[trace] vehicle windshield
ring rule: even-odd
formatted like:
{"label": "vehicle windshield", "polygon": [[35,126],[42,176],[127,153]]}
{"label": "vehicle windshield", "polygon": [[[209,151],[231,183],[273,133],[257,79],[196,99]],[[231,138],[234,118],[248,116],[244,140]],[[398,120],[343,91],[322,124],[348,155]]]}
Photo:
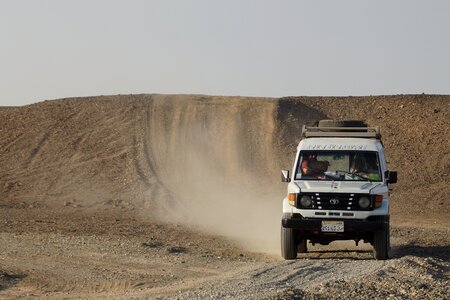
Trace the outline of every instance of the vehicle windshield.
{"label": "vehicle windshield", "polygon": [[295,174],[295,179],[300,180],[317,180],[340,181],[381,181],[382,177],[380,172],[378,156],[376,152],[362,151],[301,151],[300,156]]}

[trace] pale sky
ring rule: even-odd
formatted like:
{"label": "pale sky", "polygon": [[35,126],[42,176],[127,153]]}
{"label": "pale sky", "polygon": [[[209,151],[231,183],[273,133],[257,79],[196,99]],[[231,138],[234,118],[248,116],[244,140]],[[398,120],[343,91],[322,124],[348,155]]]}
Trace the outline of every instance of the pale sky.
{"label": "pale sky", "polygon": [[49,99],[69,97],[139,93],[168,93],[257,96],[288,96],[409,94],[413,93],[450,94],[450,0],[411,0],[395,1],[334,0],[328,1],[270,0],[178,0],[143,1],[83,0],[70,1],[58,0],[0,0],[0,105],[21,105]]}

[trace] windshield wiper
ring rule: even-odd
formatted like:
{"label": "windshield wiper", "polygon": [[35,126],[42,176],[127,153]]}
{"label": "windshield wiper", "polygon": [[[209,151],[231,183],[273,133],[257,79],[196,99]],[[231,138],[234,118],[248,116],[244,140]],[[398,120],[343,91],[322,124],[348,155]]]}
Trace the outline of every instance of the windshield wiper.
{"label": "windshield wiper", "polygon": [[355,176],[364,180],[371,181],[371,179],[367,177],[360,175],[354,172],[349,172],[347,173]]}

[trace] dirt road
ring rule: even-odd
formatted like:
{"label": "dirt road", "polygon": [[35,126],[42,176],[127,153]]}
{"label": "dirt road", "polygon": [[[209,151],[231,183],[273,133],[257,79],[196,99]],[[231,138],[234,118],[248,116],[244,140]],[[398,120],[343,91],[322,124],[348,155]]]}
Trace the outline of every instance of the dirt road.
{"label": "dirt road", "polygon": [[0,297],[11,298],[35,297],[70,298],[159,298],[163,299],[228,298],[246,299],[263,298],[295,298],[295,294],[308,298],[338,299],[351,298],[370,299],[391,297],[405,299],[445,299],[449,292],[448,287],[449,233],[448,229],[402,227],[394,228],[392,259],[385,262],[373,260],[370,246],[356,246],[346,243],[338,243],[333,247],[310,247],[310,253],[302,255],[297,261],[282,261],[278,255],[248,252],[223,237],[202,235],[178,225],[163,225],[139,220],[127,211],[105,211],[87,214],[79,209],[71,208],[61,211],[24,208],[2,210],[2,231],[0,235],[1,290]]}
{"label": "dirt road", "polygon": [[[132,298],[191,299],[196,298],[277,299],[387,299],[445,299],[449,297],[449,167],[450,97],[419,95],[354,98],[298,98],[270,99],[193,96],[134,95],[70,99],[44,102],[28,106],[0,110],[0,298]],[[366,245],[355,246],[351,243],[336,243],[329,247],[309,246],[309,252],[296,261],[282,261],[279,256],[279,232],[280,208],[285,186],[279,182],[279,169],[290,166],[301,124],[323,118],[363,119],[373,124],[381,125],[391,167],[399,171],[400,182],[392,190],[392,259],[385,262],[373,261],[370,247]],[[421,172],[417,172],[417,161],[427,161]]]}

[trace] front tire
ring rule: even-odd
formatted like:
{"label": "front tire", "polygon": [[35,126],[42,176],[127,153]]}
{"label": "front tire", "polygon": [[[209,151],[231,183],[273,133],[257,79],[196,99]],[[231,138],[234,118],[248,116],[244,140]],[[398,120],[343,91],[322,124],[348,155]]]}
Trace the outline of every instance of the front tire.
{"label": "front tire", "polygon": [[373,244],[374,252],[373,250],[374,258],[377,260],[386,260],[388,257],[389,240],[390,238],[389,234],[389,230],[382,230],[384,231],[379,231],[374,233]]}
{"label": "front tire", "polygon": [[285,228],[281,225],[281,255],[284,259],[289,260],[296,259],[297,257],[297,243],[295,234],[294,229],[290,228]]}

